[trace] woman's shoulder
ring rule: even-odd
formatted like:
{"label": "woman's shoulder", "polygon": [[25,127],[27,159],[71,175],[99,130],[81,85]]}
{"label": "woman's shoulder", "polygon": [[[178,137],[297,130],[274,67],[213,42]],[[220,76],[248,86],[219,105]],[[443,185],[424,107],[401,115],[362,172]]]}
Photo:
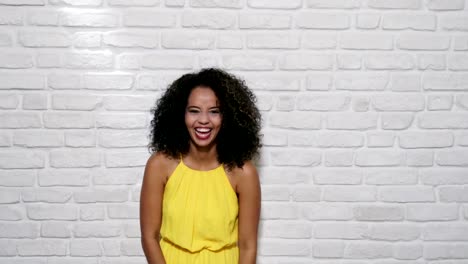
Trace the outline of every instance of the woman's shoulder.
{"label": "woman's shoulder", "polygon": [[153,153],[148,159],[147,163],[146,164],[146,169],[148,170],[155,171],[159,172],[157,174],[161,176],[166,180],[172,173],[175,169],[179,163],[179,160],[169,156],[161,152],[156,152],[158,153]]}
{"label": "woman's shoulder", "polygon": [[247,161],[240,167],[236,167],[232,168],[229,172],[232,176],[236,178],[237,181],[241,181],[243,178],[247,178],[258,177],[258,173],[256,167],[252,161]]}

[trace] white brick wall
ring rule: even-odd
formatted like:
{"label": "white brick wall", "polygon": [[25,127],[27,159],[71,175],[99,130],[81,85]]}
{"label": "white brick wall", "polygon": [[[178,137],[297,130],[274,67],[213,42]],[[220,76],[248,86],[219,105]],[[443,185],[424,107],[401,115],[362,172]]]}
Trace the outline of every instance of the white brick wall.
{"label": "white brick wall", "polygon": [[87,0],[0,0],[0,264],[59,264],[145,264],[139,240],[138,207],[141,178],[148,153],[146,149],[150,109],[166,85],[183,73],[210,66],[222,67],[244,78],[257,95],[263,118],[264,145],[258,162],[262,185],[263,202],[260,229],[259,264],[322,263],[401,263],[460,264],[468,260],[468,0]]}

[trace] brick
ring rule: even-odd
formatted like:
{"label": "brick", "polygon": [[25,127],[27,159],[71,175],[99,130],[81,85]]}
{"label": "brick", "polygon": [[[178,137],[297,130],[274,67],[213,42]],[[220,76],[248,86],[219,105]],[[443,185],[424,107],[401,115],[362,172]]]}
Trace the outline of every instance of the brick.
{"label": "brick", "polygon": [[325,49],[335,49],[337,45],[337,35],[333,33],[324,33],[308,32],[304,32],[302,36],[301,45],[303,48],[310,49],[316,49],[320,50]]}
{"label": "brick", "polygon": [[468,91],[468,76],[463,73],[438,73],[434,72],[432,73],[428,73],[423,76],[423,86],[425,90],[438,91],[448,91],[452,90],[457,91]]}
{"label": "brick", "polygon": [[217,35],[217,48],[222,49],[242,49],[244,44],[244,35],[234,32],[222,32]]}
{"label": "brick", "polygon": [[431,33],[405,33],[400,35],[400,36],[397,40],[397,48],[404,50],[447,50],[450,45],[450,37],[442,35],[439,35]]}
{"label": "brick", "polygon": [[427,8],[430,10],[442,11],[455,10],[461,10],[464,8],[465,4],[464,0],[454,0],[450,1],[436,0],[430,0],[428,1],[427,2]]}
{"label": "brick", "polygon": [[388,223],[390,224],[384,223],[380,224],[374,224],[370,226],[365,235],[366,238],[373,240],[396,241],[408,241],[417,240],[420,236],[420,229],[418,225],[412,224]]}
{"label": "brick", "polygon": [[466,178],[466,170],[462,169],[454,168],[430,168],[432,169],[421,170],[420,172],[421,182],[424,184],[437,186],[440,185],[459,185],[468,184],[468,178]]}
{"label": "brick", "polygon": [[32,68],[34,65],[33,59],[31,55],[29,54],[25,54],[9,52],[10,53],[0,53],[0,68],[13,69],[25,69]]}
{"label": "brick", "polygon": [[296,91],[300,90],[302,81],[304,77],[301,75],[288,74],[288,75],[279,73],[275,74],[268,73],[264,74],[258,73],[253,74],[245,75],[243,77],[247,84],[252,90],[280,91]]}
{"label": "brick", "polygon": [[72,147],[92,147],[96,146],[96,142],[95,131],[78,130],[76,131],[65,131],[65,146]]}
{"label": "brick", "polygon": [[375,32],[371,33],[361,32],[348,32],[344,33],[341,33],[340,42],[340,47],[344,49],[357,50],[389,50],[393,49],[393,36],[386,34],[376,34]]}
{"label": "brick", "polygon": [[344,132],[338,131],[328,131],[325,133],[322,132],[317,134],[317,146],[324,148],[347,148],[362,147],[364,144],[364,138],[362,134],[357,132],[352,132],[348,131]]}
{"label": "brick", "polygon": [[83,167],[87,168],[96,167],[100,165],[100,153],[94,150],[78,149],[61,150],[57,149],[50,152],[50,166],[56,168],[64,168]]}
{"label": "brick", "polygon": [[103,43],[108,46],[122,48],[144,48],[153,49],[158,48],[159,44],[159,34],[155,33],[141,32],[142,33],[131,31],[133,32],[119,31],[114,32],[110,32],[103,35]]}
{"label": "brick", "polygon": [[273,96],[269,95],[265,95],[261,94],[262,95],[257,95],[257,107],[258,107],[260,111],[268,111],[272,109],[274,103],[274,99]]}
{"label": "brick", "polygon": [[343,240],[352,239],[363,239],[368,229],[368,225],[364,223],[352,222],[319,222],[314,225],[314,238],[316,238],[320,241],[322,239],[345,239]]}
{"label": "brick", "polygon": [[2,94],[2,96],[0,99],[0,109],[16,109],[19,103],[19,100],[17,95],[15,94]]}
{"label": "brick", "polygon": [[434,191],[432,187],[424,187],[402,186],[397,187],[380,187],[379,192],[379,200],[386,202],[397,202],[401,203],[414,202],[435,202],[435,196]]}
{"label": "brick", "polygon": [[425,225],[422,231],[422,239],[425,241],[467,241],[468,233],[468,227],[462,224],[450,223],[449,224],[445,223],[430,223],[427,225]]}
{"label": "brick", "polygon": [[78,1],[70,0],[49,0],[49,4],[53,5],[64,6],[82,6],[97,7],[102,5],[102,0],[82,0]]}
{"label": "brick", "polygon": [[406,93],[402,94],[387,93],[383,94],[380,94],[372,96],[371,99],[372,106],[378,111],[420,111],[424,109],[425,100],[423,95],[417,94],[410,94]]}
{"label": "brick", "polygon": [[149,54],[143,57],[141,64],[143,68],[152,69],[175,69],[186,70],[193,69],[194,65],[194,58],[192,54],[168,54],[167,52],[163,54]]}
{"label": "brick", "polygon": [[346,245],[344,252],[344,258],[359,259],[373,259],[388,258],[392,256],[393,249],[392,244],[388,243],[378,242],[351,242]]}
{"label": "brick", "polygon": [[277,131],[265,131],[263,139],[263,144],[266,146],[287,146],[288,142],[288,138],[286,133]]}
{"label": "brick", "polygon": [[116,224],[106,223],[101,223],[98,222],[94,223],[76,223],[73,229],[73,233],[76,238],[107,238],[116,237],[120,236],[121,230],[120,226]]}
{"label": "brick", "polygon": [[443,150],[436,152],[435,162],[439,165],[446,166],[468,166],[468,161],[466,158],[468,154],[468,151],[463,149],[451,149],[447,150]]}
{"label": "brick", "polygon": [[95,188],[87,191],[75,192],[74,197],[75,202],[80,203],[86,203],[107,202],[126,202],[128,199],[128,191],[125,189],[118,188],[109,189],[99,188]]}
{"label": "brick", "polygon": [[38,237],[39,229],[39,225],[34,223],[8,223],[2,222],[4,223],[0,223],[0,237],[3,238],[9,238],[13,239],[28,238],[33,239]]}
{"label": "brick", "polygon": [[433,164],[434,155],[433,151],[423,150],[407,150],[406,153],[406,164],[409,166],[417,167],[432,166]]}
{"label": "brick", "polygon": [[453,146],[454,138],[452,132],[428,132],[406,131],[399,134],[399,139],[400,147],[405,148],[438,148],[449,147]]}
{"label": "brick", "polygon": [[272,168],[261,168],[259,173],[261,180],[262,184],[303,184],[308,182],[309,174],[309,170],[307,167],[307,171],[304,169],[295,167],[287,168],[276,167]]}
{"label": "brick", "polygon": [[130,111],[148,111],[152,107],[153,107],[155,102],[155,98],[151,96],[145,95],[136,95],[132,96],[124,95],[115,95],[113,96],[108,96],[104,97],[103,105],[105,110],[118,111],[123,111],[121,110]]}
{"label": "brick", "polygon": [[[308,204],[301,207],[301,212],[304,218],[308,220],[349,220],[353,218],[353,214],[352,209],[350,206],[343,203],[332,203],[326,204],[311,203],[313,204]],[[314,232],[317,232],[317,229],[314,229]]]}
{"label": "brick", "polygon": [[63,31],[51,31],[53,30],[46,31],[42,30],[28,31],[23,30],[18,33],[19,34],[18,38],[21,45],[25,47],[38,48],[50,48],[55,47],[59,48],[68,47],[71,45],[71,39],[68,34]]}
{"label": "brick", "polygon": [[312,187],[305,185],[304,185],[300,187],[295,187],[291,194],[293,201],[300,202],[316,202],[320,201],[321,194],[322,192],[320,188],[316,187]]}
{"label": "brick", "polygon": [[129,74],[102,74],[85,74],[83,77],[83,84],[84,88],[88,89],[97,90],[127,90],[132,88],[134,84],[134,76]]}
{"label": "brick", "polygon": [[333,55],[323,54],[308,54],[303,52],[301,53],[287,53],[280,57],[279,62],[279,68],[283,70],[328,70],[332,69],[333,65],[334,59]]}
{"label": "brick", "polygon": [[69,53],[65,53],[63,59],[64,63],[63,67],[70,69],[111,69],[114,65],[114,57],[112,53],[108,52],[71,52]]}
{"label": "brick", "polygon": [[100,114],[96,117],[96,127],[101,128],[127,129],[146,128],[146,116],[143,114],[112,114],[104,113]]}
{"label": "brick", "polygon": [[413,122],[414,116],[413,114],[407,113],[383,113],[381,116],[381,127],[386,130],[403,130],[409,128]]}
{"label": "brick", "polygon": [[310,151],[288,150],[279,150],[277,151],[272,151],[271,156],[272,163],[277,166],[318,166],[321,162],[321,154],[316,151]]}
{"label": "brick", "polygon": [[38,182],[39,186],[85,186],[89,185],[90,172],[86,170],[74,169],[48,169],[44,170],[40,170],[38,173]]}
{"label": "brick", "polygon": [[277,113],[271,113],[269,122],[272,127],[288,128],[301,129],[321,129],[321,117],[315,113],[301,112],[277,112]]}
{"label": "brick", "polygon": [[0,47],[8,47],[12,46],[13,41],[12,38],[11,34],[6,32],[0,32]]}
{"label": "brick", "polygon": [[389,132],[383,131],[385,132],[368,132],[367,135],[367,146],[370,147],[392,147],[394,143],[395,140],[395,136],[393,132]]}
{"label": "brick", "polygon": [[387,14],[383,16],[382,27],[383,29],[398,30],[410,29],[413,30],[427,30],[434,31],[436,28],[436,16],[431,14],[405,13],[407,14]]}
{"label": "brick", "polygon": [[3,189],[1,194],[0,192],[0,204],[15,204],[20,202],[20,194],[18,191],[9,189],[4,189]]}
{"label": "brick", "polygon": [[406,208],[406,216],[407,220],[412,221],[452,221],[458,219],[458,214],[459,206],[455,204],[408,204]]}
{"label": "brick", "polygon": [[359,205],[353,208],[353,210],[355,219],[361,221],[399,221],[404,219],[404,210],[401,206],[375,205]]}
{"label": "brick", "polygon": [[326,116],[326,128],[334,130],[364,130],[373,129],[377,127],[377,117],[376,113],[331,113]]}
{"label": "brick", "polygon": [[142,172],[141,170],[129,169],[107,169],[105,170],[97,170],[92,172],[92,176],[94,185],[132,185],[136,184],[138,179],[140,178],[139,176]]}
{"label": "brick", "polygon": [[73,39],[72,41],[74,46],[78,48],[97,48],[101,47],[101,43],[102,39],[101,33],[91,32],[78,32],[74,34],[73,35]]}
{"label": "brick", "polygon": [[100,256],[102,255],[102,251],[98,241],[86,239],[75,239],[70,242],[70,256],[77,257],[91,257]]}
{"label": "brick", "polygon": [[90,204],[92,205],[84,205],[80,207],[80,219],[84,221],[104,220],[105,218],[105,206],[101,205],[94,205]]}
{"label": "brick", "polygon": [[22,200],[25,202],[36,202],[57,203],[65,203],[71,199],[72,193],[68,191],[61,190],[47,189],[39,189],[35,190],[31,190],[23,191],[22,194]]}
{"label": "brick", "polygon": [[345,150],[329,150],[324,152],[324,165],[328,167],[348,167],[353,165],[354,155],[353,151]]}
{"label": "brick", "polygon": [[464,94],[457,94],[456,97],[456,105],[458,108],[468,110],[468,95]]}
{"label": "brick", "polygon": [[367,0],[367,5],[372,8],[383,9],[419,9],[421,6],[420,0]]}
{"label": "brick", "polygon": [[447,14],[440,16],[440,22],[439,22],[442,29],[452,31],[468,31],[468,25],[467,27],[468,21],[468,15],[464,14],[455,14],[445,15]]}
{"label": "brick", "polygon": [[44,121],[44,126],[47,128],[90,128],[94,127],[94,117],[92,113],[84,112],[60,112],[48,112],[44,113],[43,117]]}
{"label": "brick", "polygon": [[93,110],[97,108],[100,101],[100,97],[94,95],[78,94],[52,94],[52,108],[59,110]]}
{"label": "brick", "polygon": [[357,91],[364,90],[377,91],[384,90],[387,86],[389,82],[389,77],[388,73],[380,73],[358,72],[341,72],[335,74],[335,86],[337,90],[348,90]]}
{"label": "brick", "polygon": [[160,2],[160,0],[107,0],[109,6],[121,6],[126,7],[139,6],[148,7],[155,6],[159,6]]}
{"label": "brick", "polygon": [[366,166],[396,166],[401,165],[403,160],[404,156],[402,152],[393,150],[385,149],[380,150],[374,149],[362,149],[364,150],[357,151],[356,154],[355,164],[358,166],[368,167]]}
{"label": "brick", "polygon": [[360,29],[374,29],[378,28],[381,22],[381,18],[380,14],[372,13],[365,13],[361,14],[358,14],[357,17],[356,23],[356,27]]}
{"label": "brick", "polygon": [[431,129],[454,129],[461,128],[459,129],[468,128],[468,115],[464,113],[450,112],[433,112],[431,113],[423,113],[418,119],[418,125],[420,128]]}
{"label": "brick", "polygon": [[124,25],[130,27],[154,27],[161,28],[174,27],[177,21],[177,17],[175,13],[165,12],[132,11],[131,11],[124,14],[123,21]]}
{"label": "brick", "polygon": [[[454,47],[453,47],[455,51],[459,51],[468,50],[468,36],[454,36]],[[1,36],[0,38],[1,40]]]}
{"label": "brick", "polygon": [[236,18],[235,14],[231,12],[217,11],[202,11],[204,12],[196,11],[186,11],[182,13],[182,18],[181,23],[182,27],[189,28],[196,28],[219,29],[230,29],[237,25]]}
{"label": "brick", "polygon": [[68,245],[67,241],[59,240],[33,240],[29,241],[20,241],[17,245],[18,256],[65,256],[67,253],[67,249]]}
{"label": "brick", "polygon": [[183,7],[185,4],[185,0],[166,0],[165,3],[166,6],[173,7]]}
{"label": "brick", "polygon": [[11,132],[3,131],[1,132],[0,133],[0,146],[3,147],[8,147],[12,146],[12,134]]}
{"label": "brick", "polygon": [[439,194],[439,198],[441,202],[453,202],[464,203],[468,202],[468,188],[460,186],[443,186],[439,188],[438,187]]}
{"label": "brick", "polygon": [[400,260],[416,260],[422,257],[423,251],[423,245],[410,242],[405,242],[407,243],[396,243],[393,248],[394,250],[394,258]]}
{"label": "brick", "polygon": [[37,67],[42,68],[60,68],[63,64],[62,54],[53,53],[41,53],[36,56],[36,61]]}
{"label": "brick", "polygon": [[418,55],[417,62],[420,70],[445,70],[446,68],[446,55],[442,54],[420,54],[422,55]]}
{"label": "brick", "polygon": [[307,0],[306,3],[307,7],[311,8],[326,9],[351,9],[358,8],[362,5],[361,4],[359,0]]}
{"label": "brick", "polygon": [[296,98],[292,96],[286,95],[279,95],[276,100],[276,104],[275,109],[278,111],[293,111],[295,108],[295,102]]}
{"label": "brick", "polygon": [[297,219],[299,215],[298,206],[285,202],[264,202],[266,203],[262,203],[261,210],[261,219],[269,220],[278,219]]}
{"label": "brick", "polygon": [[317,241],[312,244],[313,251],[312,255],[316,258],[342,258],[344,254],[345,243],[342,241]]}
{"label": "brick", "polygon": [[372,186],[326,186],[323,190],[322,200],[328,202],[369,202],[376,201],[377,193],[377,189]]}
{"label": "brick", "polygon": [[77,74],[61,73],[53,73],[49,75],[47,79],[48,83],[48,87],[52,88],[53,89],[81,89],[82,87],[81,75]]}
{"label": "brick", "polygon": [[302,5],[302,1],[300,0],[283,1],[279,0],[247,0],[247,3],[249,7],[262,9],[297,9],[301,7]]}
{"label": "brick", "polygon": [[58,147],[63,146],[63,134],[57,131],[37,130],[20,130],[15,133],[13,140],[14,145],[29,147]]}
{"label": "brick", "polygon": [[432,260],[449,259],[460,259],[460,260],[468,258],[468,245],[464,244],[454,243],[443,243],[424,243],[423,255],[424,259]]}
{"label": "brick", "polygon": [[52,222],[43,222],[41,225],[41,229],[40,231],[41,237],[52,238],[70,238],[71,236],[71,224],[68,222],[50,221]]}
{"label": "brick", "polygon": [[301,147],[308,146],[317,146],[317,138],[315,134],[307,133],[309,132],[304,132],[300,131],[302,132],[289,133],[288,137],[289,145],[292,146],[297,146]]}
{"label": "brick", "polygon": [[[1,205],[0,208],[2,212],[0,216],[0,220],[5,221],[17,221],[21,220],[25,218],[25,212],[24,208],[17,205]],[[0,256],[4,256],[2,255],[0,250]]]}
{"label": "brick", "polygon": [[295,49],[299,48],[300,44],[300,39],[298,34],[294,33],[270,33],[272,32],[264,33],[258,33],[248,33],[247,35],[246,44],[248,48],[255,49]]}
{"label": "brick", "polygon": [[120,255],[120,244],[118,241],[110,240],[105,240],[101,242],[103,253],[104,256],[111,257],[109,256],[115,257],[119,257]]}
{"label": "brick", "polygon": [[31,187],[34,185],[36,177],[36,173],[34,171],[30,170],[0,170],[0,186],[13,187]]}
{"label": "brick", "polygon": [[263,186],[261,191],[262,197],[262,201],[289,201],[289,189],[285,187],[271,186]]}
{"label": "brick", "polygon": [[119,18],[117,15],[109,13],[94,13],[92,12],[80,13],[62,12],[59,19],[62,26],[71,27],[80,27],[103,28],[108,28],[117,27],[119,23]]}
{"label": "brick", "polygon": [[28,16],[28,20],[29,24],[33,25],[42,26],[58,26],[59,24],[59,13],[54,11],[38,11],[34,11],[29,13]]}
{"label": "brick", "polygon": [[241,0],[190,0],[190,6],[193,7],[214,8],[242,8],[244,4],[245,3]]}
{"label": "brick", "polygon": [[0,3],[0,4],[5,5],[19,6],[23,5],[28,6],[41,6],[45,5],[45,0],[1,0]]}
{"label": "brick", "polygon": [[375,54],[367,55],[364,59],[364,64],[367,69],[376,70],[409,70],[415,68],[415,60],[413,56],[409,54],[405,54],[397,53],[387,54],[383,53],[381,54]]}
{"label": "brick", "polygon": [[211,33],[189,32],[182,32],[178,33],[172,32],[162,32],[162,42],[161,44],[163,48],[170,49],[190,49],[197,50],[214,49],[216,36]]}
{"label": "brick", "polygon": [[460,71],[467,71],[468,69],[468,55],[464,54],[450,54],[447,59],[448,61],[448,68],[449,70]]}
{"label": "brick", "polygon": [[294,238],[298,239],[303,238],[311,238],[311,227],[310,223],[303,221],[264,221],[261,226],[263,237],[268,238]]}
{"label": "brick", "polygon": [[361,69],[362,61],[362,55],[360,54],[356,54],[349,53],[345,54],[338,54],[337,59],[337,66],[339,69],[352,70],[356,70]]}
{"label": "brick", "polygon": [[112,219],[139,219],[139,205],[137,204],[117,204],[115,205],[110,205],[109,204],[107,214],[108,212],[108,217]]}
{"label": "brick", "polygon": [[26,110],[43,110],[47,109],[48,105],[48,99],[47,94],[27,94],[23,95],[23,103],[22,108]]}
{"label": "brick", "polygon": [[273,240],[269,239],[271,240],[261,241],[259,249],[259,255],[266,256],[307,256],[311,253],[311,248],[309,244],[305,242],[300,241],[282,240]]}
{"label": "brick", "polygon": [[121,241],[121,247],[122,255],[127,256],[144,256],[144,253],[141,246],[141,242],[140,240],[132,239],[133,240],[129,240]]}
{"label": "brick", "polygon": [[365,183],[368,185],[414,185],[418,183],[418,176],[417,171],[409,169],[401,168],[385,168],[387,169],[367,170],[365,172]]}
{"label": "brick", "polygon": [[239,16],[239,28],[242,29],[289,29],[291,26],[291,22],[292,20],[290,15],[283,14],[267,13],[252,13],[254,14],[246,13],[240,13]]}
{"label": "brick", "polygon": [[222,58],[222,63],[226,69],[235,70],[274,70],[276,63],[276,57],[272,55],[260,54],[247,54],[240,54],[224,55]]}
{"label": "brick", "polygon": [[350,28],[350,17],[345,14],[326,13],[308,12],[301,12],[297,14],[296,21],[296,26],[300,28],[313,29],[336,29],[341,30]]}
{"label": "brick", "polygon": [[216,53],[212,52],[214,53],[210,53],[200,54],[198,57],[198,67],[201,68],[206,68],[221,67],[221,55],[218,53]]}
{"label": "brick", "polygon": [[2,10],[0,10],[0,25],[12,25],[10,26],[19,25],[19,26],[23,25],[24,13],[23,11],[20,11],[20,9],[14,8],[2,7]]}
{"label": "brick", "polygon": [[27,206],[27,213],[29,218],[33,220],[77,220],[78,218],[77,207],[73,205],[69,204],[63,205],[54,205],[50,204],[46,205],[40,204],[31,205]]}
{"label": "brick", "polygon": [[45,161],[45,157],[43,152],[27,150],[27,151],[13,150],[15,151],[9,150],[11,151],[4,151],[0,152],[0,168],[5,169],[35,169],[44,168]]}
{"label": "brick", "polygon": [[24,73],[20,74],[16,73],[0,73],[0,90],[12,89],[29,90],[40,90],[44,89],[45,80],[43,75],[31,73]]}
{"label": "brick", "polygon": [[173,80],[177,79],[180,75],[176,74],[174,74],[164,73],[166,74],[148,75],[145,74],[139,75],[138,80],[137,90],[163,90],[167,88],[173,81]]}

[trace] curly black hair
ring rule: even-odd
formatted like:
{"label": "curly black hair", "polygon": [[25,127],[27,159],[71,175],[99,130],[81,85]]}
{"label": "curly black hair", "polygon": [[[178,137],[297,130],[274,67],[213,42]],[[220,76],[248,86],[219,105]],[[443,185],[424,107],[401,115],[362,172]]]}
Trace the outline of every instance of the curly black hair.
{"label": "curly black hair", "polygon": [[170,85],[151,111],[153,118],[151,122],[151,130],[149,148],[152,152],[160,152],[177,159],[182,155],[188,153],[190,144],[190,137],[185,122],[185,113],[190,93],[195,87],[202,86],[211,88],[219,100],[222,119],[221,128],[216,139],[217,157],[219,162],[224,164],[229,168],[242,167],[246,161],[250,160],[256,156],[261,145],[260,135],[261,121],[261,115],[255,104],[256,98],[244,81],[220,69],[214,68],[208,68],[195,73],[189,73],[182,76]]}

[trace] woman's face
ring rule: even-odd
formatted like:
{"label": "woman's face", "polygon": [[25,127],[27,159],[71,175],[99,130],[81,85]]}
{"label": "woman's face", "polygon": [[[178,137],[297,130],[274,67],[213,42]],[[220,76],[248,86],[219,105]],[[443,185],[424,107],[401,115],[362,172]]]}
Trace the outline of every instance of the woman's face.
{"label": "woman's face", "polygon": [[218,99],[211,88],[203,86],[197,86],[190,93],[185,113],[185,121],[191,140],[191,145],[197,147],[209,147],[215,145],[215,140],[220,130],[222,122],[222,116],[220,110],[220,105]]}

